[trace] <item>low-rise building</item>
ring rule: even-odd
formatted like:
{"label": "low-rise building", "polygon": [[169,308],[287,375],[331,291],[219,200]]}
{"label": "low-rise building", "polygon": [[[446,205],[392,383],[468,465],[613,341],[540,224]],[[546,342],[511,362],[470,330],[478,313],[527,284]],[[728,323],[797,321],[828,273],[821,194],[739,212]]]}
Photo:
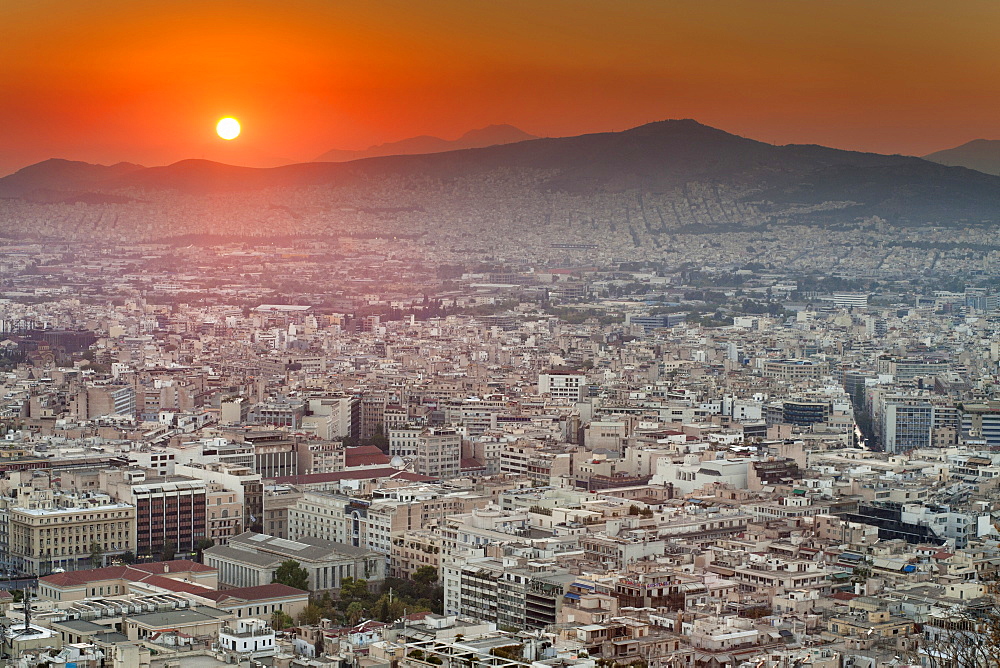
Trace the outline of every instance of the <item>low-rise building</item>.
{"label": "low-rise building", "polygon": [[310,591],[339,588],[344,578],[364,579],[369,582],[381,582],[386,576],[386,560],[384,555],[367,549],[310,537],[302,537],[298,540],[289,540],[251,532],[246,532],[229,540],[229,545],[212,547],[204,551],[206,565],[218,569],[220,586],[236,588],[259,586],[273,582],[275,571],[287,560],[294,560],[308,572]]}

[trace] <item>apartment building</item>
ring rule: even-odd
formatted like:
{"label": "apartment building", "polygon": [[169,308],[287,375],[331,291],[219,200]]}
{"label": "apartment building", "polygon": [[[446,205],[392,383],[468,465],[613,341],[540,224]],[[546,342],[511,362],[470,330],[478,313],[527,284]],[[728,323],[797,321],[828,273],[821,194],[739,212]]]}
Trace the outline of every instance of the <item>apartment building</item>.
{"label": "apartment building", "polygon": [[199,542],[207,537],[206,508],[207,485],[205,481],[179,475],[147,477],[144,469],[119,469],[100,472],[100,486],[121,502],[135,507],[136,525],[135,554],[141,558],[156,558],[166,545],[172,545],[178,554],[194,554]]}
{"label": "apartment building", "polygon": [[462,436],[453,428],[407,426],[389,431],[389,447],[391,456],[399,456],[412,463],[412,469],[415,473],[443,479],[457,477],[460,473],[462,442]]}
{"label": "apartment building", "polygon": [[136,506],[126,503],[116,502],[106,494],[76,494],[43,489],[33,491],[20,505],[9,508],[9,556],[12,567],[23,572],[46,574],[58,569],[69,571],[102,566],[105,560],[133,550],[136,542]]}

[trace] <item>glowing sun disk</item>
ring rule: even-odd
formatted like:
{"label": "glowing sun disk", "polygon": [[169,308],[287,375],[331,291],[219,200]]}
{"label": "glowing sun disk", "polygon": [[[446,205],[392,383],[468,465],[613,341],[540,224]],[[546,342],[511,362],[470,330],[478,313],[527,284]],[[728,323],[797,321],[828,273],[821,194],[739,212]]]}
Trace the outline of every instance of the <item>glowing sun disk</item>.
{"label": "glowing sun disk", "polygon": [[231,140],[239,136],[241,129],[239,122],[235,118],[227,117],[219,120],[216,127],[216,131],[219,137],[226,140]]}

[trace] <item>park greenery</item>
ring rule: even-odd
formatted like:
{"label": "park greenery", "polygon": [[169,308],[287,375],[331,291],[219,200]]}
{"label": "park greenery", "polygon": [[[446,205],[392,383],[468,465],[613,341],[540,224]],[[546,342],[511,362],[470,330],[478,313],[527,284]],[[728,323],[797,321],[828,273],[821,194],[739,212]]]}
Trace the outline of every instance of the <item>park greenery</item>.
{"label": "park greenery", "polygon": [[305,591],[311,590],[308,583],[308,571],[300,566],[298,562],[293,559],[288,559],[280,564],[273,576],[272,583],[282,584]]}
{"label": "park greenery", "polygon": [[410,579],[388,578],[377,586],[362,579],[344,578],[339,591],[325,592],[321,595],[312,597],[305,609],[298,617],[297,622],[301,624],[317,624],[323,619],[329,619],[338,624],[352,626],[364,620],[371,619],[386,622],[396,621],[406,615],[422,612],[442,613],[443,609],[443,588],[439,585],[437,569],[429,566],[423,566],[417,570]]}

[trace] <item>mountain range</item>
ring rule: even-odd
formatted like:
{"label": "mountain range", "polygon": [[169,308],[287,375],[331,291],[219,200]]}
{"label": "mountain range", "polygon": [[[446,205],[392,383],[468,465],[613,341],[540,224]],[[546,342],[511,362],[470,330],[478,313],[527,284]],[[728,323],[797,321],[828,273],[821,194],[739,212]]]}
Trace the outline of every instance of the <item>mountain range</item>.
{"label": "mountain range", "polygon": [[1000,175],[1000,140],[977,139],[953,148],[935,152],[924,156],[927,160],[948,166],[962,166],[992,175]]}
{"label": "mountain range", "polygon": [[496,124],[467,132],[456,140],[447,140],[436,137],[424,135],[393,142],[375,145],[363,150],[348,150],[332,149],[314,159],[318,162],[343,162],[360,159],[393,155],[427,154],[474,148],[480,148],[537,139],[537,137],[508,124]]}
{"label": "mountain range", "polygon": [[[488,218],[502,228],[506,217],[534,235],[542,224],[587,225],[597,237],[600,230],[629,230],[635,240],[693,226],[726,229],[777,224],[844,224],[877,217],[894,224],[964,226],[1000,223],[1000,177],[913,157],[846,151],[815,145],[777,146],[734,135],[688,119],[650,123],[625,131],[519,141],[515,143],[426,154],[373,157],[345,162],[311,162],[271,168],[236,167],[202,160],[187,160],[159,168],[122,164],[107,167],[59,160],[48,160],[0,179],[0,197],[23,201],[63,201],[106,205],[131,201],[160,202],[179,234],[197,227],[197,222],[179,219],[174,199],[245,193],[229,206],[226,225],[252,227],[254,234],[269,234],[273,225],[293,225],[295,233],[332,233],[336,211],[370,212],[352,217],[353,225],[413,230]],[[260,207],[287,210],[292,218],[261,217]],[[123,208],[116,224],[128,218]]]}

